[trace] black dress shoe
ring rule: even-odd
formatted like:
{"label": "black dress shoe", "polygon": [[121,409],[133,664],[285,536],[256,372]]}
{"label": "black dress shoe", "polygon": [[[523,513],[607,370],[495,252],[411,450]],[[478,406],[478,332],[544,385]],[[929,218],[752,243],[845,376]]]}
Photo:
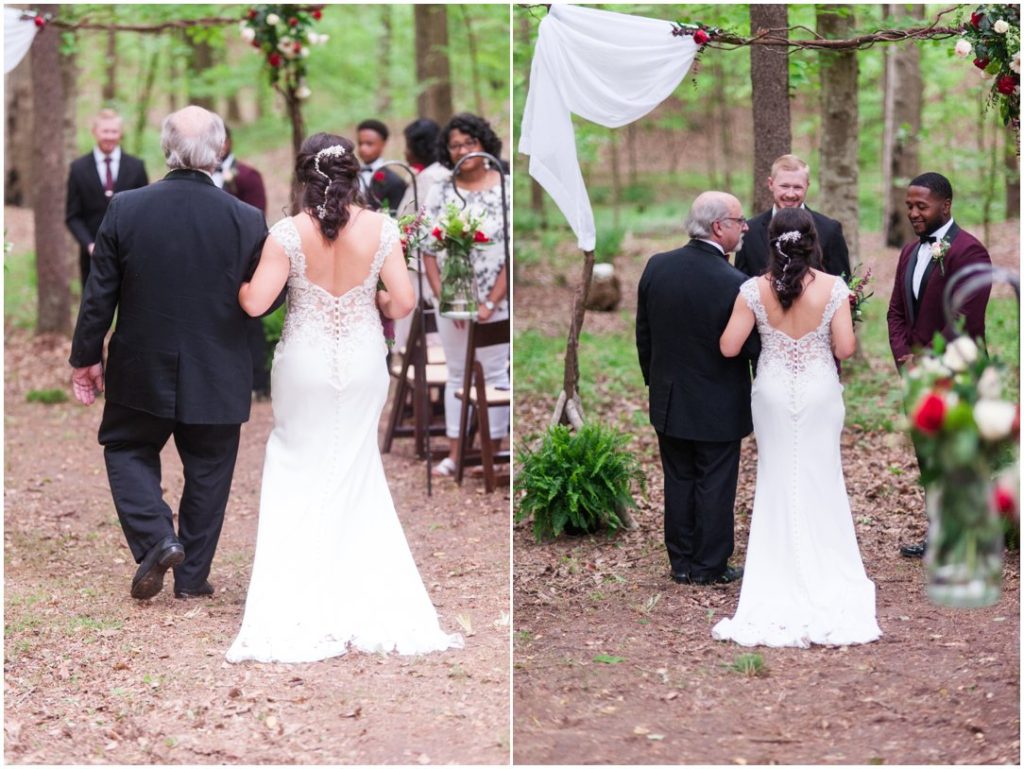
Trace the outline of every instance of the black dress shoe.
{"label": "black dress shoe", "polygon": [[921,558],[924,556],[926,549],[926,542],[922,542],[918,543],[900,545],[899,551],[902,556],[909,558]]}
{"label": "black dress shoe", "polygon": [[176,585],[174,589],[174,594],[176,598],[183,599],[205,597],[210,596],[214,594],[214,588],[209,581],[205,581],[197,587],[179,587]]}
{"label": "black dress shoe", "polygon": [[673,571],[671,574],[671,579],[675,582],[681,584],[689,584],[691,581],[690,573],[686,572],[679,572]]}
{"label": "black dress shoe", "polygon": [[726,567],[725,571],[714,577],[692,575],[689,580],[694,584],[700,585],[723,584],[727,584],[739,580],[743,574],[743,567]]}
{"label": "black dress shoe", "polygon": [[183,547],[176,537],[172,535],[165,538],[147,552],[140,565],[132,581],[131,596],[138,599],[146,599],[155,596],[162,590],[164,575],[168,569],[183,562],[185,555]]}

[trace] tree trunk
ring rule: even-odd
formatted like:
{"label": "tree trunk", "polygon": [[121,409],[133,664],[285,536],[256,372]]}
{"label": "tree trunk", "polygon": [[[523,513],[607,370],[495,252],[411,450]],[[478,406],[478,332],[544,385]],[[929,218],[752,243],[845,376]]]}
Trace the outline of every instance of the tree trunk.
{"label": "tree trunk", "polygon": [[[543,189],[536,180],[530,177],[530,208],[540,217],[542,221],[546,221],[544,204]],[[525,42],[527,50],[532,50],[532,29],[530,23],[529,15],[525,13],[518,13],[519,38]],[[529,80],[530,68],[528,64],[522,70],[526,75],[526,81],[523,93],[529,92]]]}
{"label": "tree trunk", "polygon": [[610,147],[610,159],[612,183],[612,197],[613,215],[612,224],[613,228],[618,229],[620,224],[622,193],[621,168],[620,156],[616,129],[609,129]]}
{"label": "tree trunk", "polygon": [[[842,224],[853,267],[859,260],[858,143],[858,63],[856,50],[843,51],[826,51],[819,53],[821,92],[820,198],[828,207],[827,213]],[[839,39],[851,37],[854,29],[854,6],[817,5],[816,12],[818,34],[826,38]]]}
{"label": "tree trunk", "polygon": [[462,15],[466,30],[471,69],[472,87],[476,114],[482,115],[484,111],[481,83],[481,76],[479,72],[479,63],[477,49],[477,40],[472,26],[470,10],[473,6],[465,5],[458,5]]}
{"label": "tree trunk", "polygon": [[638,160],[637,137],[637,129],[636,122],[628,124],[626,133],[628,162],[628,184],[634,188],[638,183]]}
{"label": "tree trunk", "polygon": [[416,75],[422,89],[417,100],[419,116],[431,118],[443,126],[453,114],[450,67],[447,51],[448,42],[447,25],[447,8],[443,5],[414,5]]}
{"label": "tree trunk", "polygon": [[159,50],[157,46],[153,51],[146,66],[142,89],[138,96],[135,119],[132,136],[132,150],[136,155],[141,153],[144,134],[147,123],[147,117],[151,102],[159,63]]}
{"label": "tree trunk", "polygon": [[1012,130],[1008,129],[1003,130],[1004,150],[1005,186],[1005,217],[1011,220],[1020,218],[1020,189],[1019,146],[1018,133]]}
{"label": "tree trunk", "polygon": [[[918,148],[921,125],[923,84],[920,69],[920,52],[916,44],[890,45],[885,50],[883,132],[883,183],[884,197],[883,220],[884,241],[887,246],[899,247],[915,237],[905,214],[906,187],[919,170]],[[889,4],[883,6],[883,13],[893,17],[912,17],[920,20],[924,18],[924,7]]]}
{"label": "tree trunk", "polygon": [[[106,31],[106,44],[105,77],[102,89],[102,99],[105,104],[110,104],[116,101],[117,95],[117,81],[118,61],[116,39],[117,32],[111,29]],[[117,17],[117,6],[111,6],[111,23],[116,23]]]}
{"label": "tree trunk", "polygon": [[243,121],[241,107],[237,91],[232,93],[227,97],[226,116],[227,123],[231,126],[235,126],[240,125]]}
{"label": "tree trunk", "polygon": [[[772,164],[776,158],[791,151],[791,123],[789,97],[788,50],[769,46],[750,45],[754,145],[753,190],[753,213],[772,208],[772,196],[766,185]],[[760,30],[772,29],[783,31],[788,27],[788,10],[786,5],[750,4],[751,34],[757,34]]]}
{"label": "tree trunk", "polygon": [[380,6],[380,15],[381,31],[378,40],[378,60],[379,64],[376,93],[376,111],[378,115],[386,115],[391,111],[392,95],[390,72],[390,64],[392,57],[393,15],[393,6],[386,4]]}
{"label": "tree trunk", "polygon": [[[67,165],[64,155],[65,140],[64,119],[54,119],[65,115],[64,85],[60,52],[61,32],[56,26],[48,25],[39,30],[30,50],[34,96],[33,129],[33,204],[37,276],[37,333],[70,334],[70,252],[67,248],[66,231],[63,220],[65,207]],[[51,6],[47,9],[59,17],[59,6]]]}
{"label": "tree trunk", "polygon": [[189,103],[211,111],[216,112],[215,100],[209,95],[194,93],[194,85],[202,82],[205,72],[213,66],[213,50],[207,41],[192,43],[192,53],[189,65],[188,83],[189,87],[188,95]]}
{"label": "tree trunk", "polygon": [[[302,101],[296,95],[297,83],[279,88],[284,97],[290,121],[292,132],[292,146],[293,150],[290,167],[294,169],[296,159],[299,153],[305,134],[304,119],[302,113]],[[296,175],[293,170],[291,184],[291,202],[290,211],[293,216],[299,213],[300,207],[300,198],[302,187]]]}
{"label": "tree trunk", "polygon": [[26,58],[5,77],[5,108],[4,205],[25,206],[30,205],[31,193],[33,142],[33,95],[30,59]]}
{"label": "tree trunk", "polygon": [[717,126],[719,133],[719,152],[708,152],[712,155],[718,154],[722,160],[723,172],[723,186],[720,188],[726,191],[732,191],[731,160],[734,154],[728,96],[729,92],[729,80],[728,71],[723,67],[720,59],[716,59],[712,69],[713,82],[717,84],[720,89],[718,98],[714,100],[718,111]]}

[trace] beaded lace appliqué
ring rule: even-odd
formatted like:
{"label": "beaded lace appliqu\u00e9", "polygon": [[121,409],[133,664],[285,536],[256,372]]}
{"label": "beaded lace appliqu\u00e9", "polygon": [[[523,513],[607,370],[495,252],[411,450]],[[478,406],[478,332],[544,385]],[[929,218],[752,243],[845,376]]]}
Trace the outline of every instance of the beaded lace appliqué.
{"label": "beaded lace appliqu\u00e9", "polygon": [[742,284],[739,291],[755,316],[761,338],[762,350],[758,361],[757,376],[765,374],[784,374],[791,377],[799,377],[814,369],[820,369],[823,375],[837,377],[831,346],[830,322],[841,302],[847,299],[850,292],[842,280],[836,280],[818,327],[798,339],[793,338],[769,324],[766,311],[761,301],[757,280],[753,278]]}
{"label": "beaded lace appliqu\u00e9", "polygon": [[277,352],[300,340],[320,346],[331,361],[332,379],[340,387],[348,379],[345,362],[353,357],[350,353],[356,347],[378,342],[383,356],[385,349],[382,325],[376,302],[376,286],[383,261],[398,239],[397,225],[386,219],[382,227],[380,244],[374,256],[369,273],[363,282],[337,297],[306,278],[306,258],[301,248],[301,239],[293,220],[286,217],[273,226],[271,233],[281,244],[289,258],[290,265],[288,281],[288,311]]}

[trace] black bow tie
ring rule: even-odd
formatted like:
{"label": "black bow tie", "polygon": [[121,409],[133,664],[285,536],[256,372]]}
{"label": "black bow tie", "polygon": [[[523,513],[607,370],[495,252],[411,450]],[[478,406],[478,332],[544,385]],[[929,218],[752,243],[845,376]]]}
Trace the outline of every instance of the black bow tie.
{"label": "black bow tie", "polygon": [[925,235],[919,236],[920,244],[927,244],[937,242],[937,237],[933,236]]}
{"label": "black bow tie", "polygon": [[372,166],[367,165],[361,167],[361,171],[364,172],[370,172],[374,170]]}

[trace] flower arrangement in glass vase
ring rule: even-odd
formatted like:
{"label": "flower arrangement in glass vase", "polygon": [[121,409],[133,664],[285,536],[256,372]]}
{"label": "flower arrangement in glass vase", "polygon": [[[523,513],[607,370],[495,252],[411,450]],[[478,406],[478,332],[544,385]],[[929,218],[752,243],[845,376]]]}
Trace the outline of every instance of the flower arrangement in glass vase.
{"label": "flower arrangement in glass vase", "polygon": [[871,281],[872,275],[871,267],[867,268],[863,275],[859,274],[860,265],[853,268],[851,276],[842,275],[850,291],[849,298],[852,320],[854,326],[863,321],[864,317],[864,306],[869,298],[873,296],[873,292],[867,292],[867,288]]}
{"label": "flower arrangement in glass vase", "polygon": [[437,251],[444,250],[446,255],[441,268],[441,279],[440,314],[455,319],[474,319],[477,313],[478,297],[477,283],[471,256],[475,248],[488,244],[491,240],[481,228],[482,218],[471,209],[461,209],[455,203],[448,203],[444,212],[436,221],[431,233],[434,241],[431,247]]}
{"label": "flower arrangement in glass vase", "polygon": [[1020,90],[1020,5],[979,5],[970,15],[970,19],[963,24],[960,40],[955,45],[954,52],[958,57],[966,59],[973,58],[973,63],[984,80],[993,80],[987,104],[998,105],[1003,123],[1019,130]]}
{"label": "flower arrangement in glass vase", "polygon": [[904,376],[904,389],[912,439],[919,459],[929,518],[929,530],[926,557],[929,575],[928,594],[934,603],[958,607],[991,605],[1000,595],[1004,530],[998,515],[1007,502],[1001,501],[994,480],[999,471],[1013,466],[1019,435],[1020,409],[1009,397],[1004,365],[980,349],[971,338],[961,335],[948,342],[937,334],[932,351],[924,354]]}

